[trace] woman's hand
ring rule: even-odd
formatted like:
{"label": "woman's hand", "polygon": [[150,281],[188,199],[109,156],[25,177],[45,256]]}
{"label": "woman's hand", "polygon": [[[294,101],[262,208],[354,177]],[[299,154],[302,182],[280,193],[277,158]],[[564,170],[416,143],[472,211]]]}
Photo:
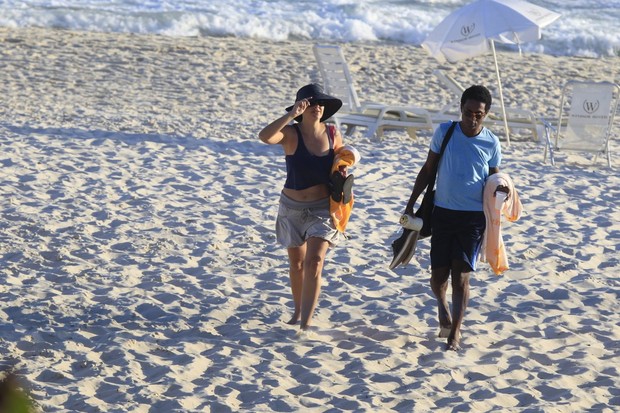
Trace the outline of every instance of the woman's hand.
{"label": "woman's hand", "polygon": [[303,99],[296,102],[291,110],[264,128],[259,133],[260,140],[268,144],[283,144],[285,141],[285,135],[283,131],[292,120],[303,113],[310,104],[309,99]]}
{"label": "woman's hand", "polygon": [[296,102],[291,110],[290,114],[295,118],[303,114],[306,109],[310,106],[310,102],[309,99],[303,99]]}

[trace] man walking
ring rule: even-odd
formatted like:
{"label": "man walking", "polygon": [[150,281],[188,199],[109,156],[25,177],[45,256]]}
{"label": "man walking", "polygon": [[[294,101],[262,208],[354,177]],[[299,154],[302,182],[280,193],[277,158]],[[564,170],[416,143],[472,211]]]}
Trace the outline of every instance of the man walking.
{"label": "man walking", "polygon": [[[492,101],[491,93],[483,86],[475,85],[465,90],[461,98],[461,119],[456,126],[441,158],[439,154],[444,137],[452,122],[443,123],[436,129],[431,142],[427,158],[416,178],[413,189],[405,210],[406,214],[413,215],[413,207],[432,176],[437,174],[436,183],[435,206],[433,211],[431,245],[431,288],[438,301],[439,336],[447,339],[447,350],[460,350],[460,330],[469,297],[469,274],[476,270],[476,264],[486,223],[483,208],[483,193],[485,182],[488,176],[498,172],[501,159],[501,150],[498,137],[482,124],[490,109]],[[452,288],[452,312],[450,312],[446,296],[450,276]],[[497,190],[507,192],[508,188],[499,186]]]}

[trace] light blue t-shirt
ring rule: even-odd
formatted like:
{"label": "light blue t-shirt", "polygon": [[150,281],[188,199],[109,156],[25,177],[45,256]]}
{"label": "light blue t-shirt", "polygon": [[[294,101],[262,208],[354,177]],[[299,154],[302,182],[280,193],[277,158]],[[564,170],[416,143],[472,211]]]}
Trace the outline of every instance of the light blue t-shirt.
{"label": "light blue t-shirt", "polygon": [[[489,174],[489,167],[499,167],[501,161],[501,151],[498,137],[485,127],[476,137],[467,137],[462,131],[458,123],[439,163],[436,185],[435,204],[443,208],[464,211],[483,211],[483,193],[485,181]],[[448,122],[440,125],[435,131],[430,146],[430,151],[439,154],[444,136],[452,122]]]}

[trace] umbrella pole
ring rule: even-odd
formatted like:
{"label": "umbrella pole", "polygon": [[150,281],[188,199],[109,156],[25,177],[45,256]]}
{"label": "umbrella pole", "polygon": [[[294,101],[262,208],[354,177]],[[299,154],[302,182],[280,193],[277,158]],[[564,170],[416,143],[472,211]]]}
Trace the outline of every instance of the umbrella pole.
{"label": "umbrella pole", "polygon": [[490,40],[491,47],[494,59],[495,64],[495,68],[498,82],[501,107],[504,121],[505,130],[507,142],[507,145],[510,146],[510,142],[509,131],[508,123],[506,113],[504,102],[503,95],[501,80],[495,48],[493,40]]}

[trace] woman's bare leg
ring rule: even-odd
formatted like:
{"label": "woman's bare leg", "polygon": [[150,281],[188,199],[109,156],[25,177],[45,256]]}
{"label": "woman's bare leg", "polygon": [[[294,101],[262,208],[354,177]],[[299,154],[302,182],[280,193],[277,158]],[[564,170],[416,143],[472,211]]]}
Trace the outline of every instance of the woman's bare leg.
{"label": "woman's bare leg", "polygon": [[312,317],[317,304],[321,285],[321,275],[327,250],[330,244],[323,239],[312,237],[307,240],[306,245],[307,245],[304,263],[303,264],[303,284],[301,298],[301,329],[305,330],[310,326]]}
{"label": "woman's bare leg", "polygon": [[303,265],[306,253],[306,243],[299,247],[288,248],[289,264],[289,273],[290,283],[294,304],[294,311],[291,319],[286,323],[291,324],[296,324],[299,320],[301,310],[303,275]]}

